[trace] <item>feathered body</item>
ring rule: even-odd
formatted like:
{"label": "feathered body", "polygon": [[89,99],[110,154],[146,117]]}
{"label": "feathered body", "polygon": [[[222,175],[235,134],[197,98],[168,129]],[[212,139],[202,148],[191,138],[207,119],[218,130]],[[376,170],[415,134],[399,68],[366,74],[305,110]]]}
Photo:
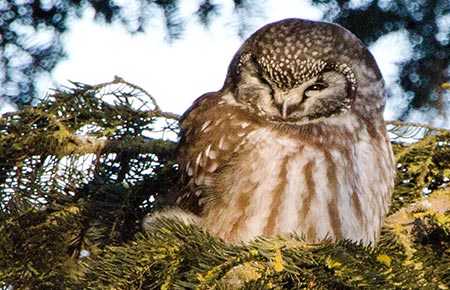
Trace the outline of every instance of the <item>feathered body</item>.
{"label": "feathered body", "polygon": [[212,234],[231,242],[246,241],[260,235],[273,235],[294,232],[304,236],[309,241],[317,241],[327,237],[337,239],[349,239],[371,245],[377,241],[390,200],[395,169],[394,159],[382,115],[385,103],[385,89],[378,67],[366,47],[351,33],[337,25],[294,19],[288,19],[262,27],[244,43],[231,62],[224,86],[220,91],[206,94],[199,98],[182,117],[179,148],[179,164],[182,175],[183,190],[178,200],[179,207],[198,215],[197,223]]}

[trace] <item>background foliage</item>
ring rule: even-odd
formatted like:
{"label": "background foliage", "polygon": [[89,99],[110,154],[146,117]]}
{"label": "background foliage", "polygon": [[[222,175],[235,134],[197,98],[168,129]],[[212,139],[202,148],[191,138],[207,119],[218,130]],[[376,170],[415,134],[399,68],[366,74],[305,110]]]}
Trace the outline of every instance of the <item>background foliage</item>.
{"label": "background foliage", "polygon": [[410,112],[411,108],[426,110],[433,114],[447,114],[449,102],[449,97],[441,85],[449,81],[450,63],[450,21],[450,2],[438,0],[421,0],[412,2],[405,0],[383,1],[379,0],[371,1],[360,1],[359,5],[352,4],[352,1],[334,0],[320,0],[315,2],[326,3],[330,8],[325,15],[325,19],[334,21],[342,25],[354,33],[367,44],[371,44],[380,37],[390,32],[405,30],[412,45],[413,50],[411,59],[403,64],[400,71],[400,84],[405,93],[411,99],[409,108],[405,108],[403,115],[400,119],[405,118]]}
{"label": "background foliage", "polygon": [[247,244],[229,245],[193,226],[187,226],[173,220],[158,221],[153,232],[142,232],[141,220],[147,214],[170,203],[176,188],[177,170],[174,153],[178,116],[161,111],[150,95],[138,87],[116,78],[113,82],[94,86],[75,84],[73,88],[56,92],[39,106],[8,114],[0,119],[0,287],[16,289],[299,289],[448,289],[450,285],[450,192],[448,185],[450,178],[450,132],[425,126],[396,122],[389,125],[398,164],[395,190],[389,215],[379,244],[374,248],[367,248],[346,241],[338,242],[306,243],[296,235],[258,239]]}
{"label": "background foliage", "polygon": [[[18,1],[0,0],[0,95],[9,99],[22,108],[37,101],[36,86],[43,74],[48,75],[60,60],[66,56],[61,36],[66,32],[71,18],[80,17],[87,8],[95,10],[96,20],[107,23],[120,23],[131,33],[139,33],[145,30],[151,30],[150,20],[157,18],[166,23],[168,40],[175,40],[183,34],[187,21],[198,21],[207,27],[216,19],[221,16],[222,6],[219,1],[200,0],[197,9],[189,20],[179,16],[180,0],[161,0],[149,1],[145,0],[123,1],[100,0],[52,1],[28,0]],[[439,0],[421,0],[417,1],[395,0],[391,1],[373,0],[361,1],[327,0],[311,0],[312,4],[320,7],[325,13],[325,20],[337,22],[350,30],[369,45],[382,36],[393,31],[406,31],[413,48],[412,58],[402,65],[400,75],[402,93],[409,101],[409,106],[404,109],[401,119],[405,119],[412,109],[420,109],[429,111],[433,114],[447,115],[448,95],[441,85],[449,81],[450,41],[450,2]],[[251,21],[264,14],[264,1],[248,0],[228,0],[234,4],[236,31],[241,37],[254,28]]]}

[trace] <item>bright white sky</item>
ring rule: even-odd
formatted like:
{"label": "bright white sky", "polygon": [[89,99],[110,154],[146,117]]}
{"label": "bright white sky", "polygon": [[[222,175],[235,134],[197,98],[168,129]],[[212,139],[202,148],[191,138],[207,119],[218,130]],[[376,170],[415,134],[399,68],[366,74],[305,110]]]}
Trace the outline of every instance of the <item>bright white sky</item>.
{"label": "bright white sky", "polygon": [[[115,75],[139,86],[151,93],[163,110],[180,114],[184,112],[196,98],[207,92],[221,89],[229,63],[242,42],[233,27],[232,1],[224,1],[221,15],[213,21],[210,28],[206,29],[193,20],[188,23],[181,40],[176,40],[171,44],[164,40],[165,30],[161,19],[155,17],[146,33],[131,35],[119,24],[109,25],[94,22],[93,10],[87,10],[82,19],[73,20],[70,25],[70,29],[64,36],[68,58],[60,62],[53,72],[56,84],[49,81],[42,81],[41,88],[43,93],[56,86],[70,86],[68,80],[90,84],[94,84],[112,81]],[[408,59],[411,55],[411,48],[405,32],[399,31],[383,37],[370,47],[388,84],[395,84],[398,79],[398,64]],[[285,0],[281,6],[277,0],[268,0],[263,9],[265,15],[255,19],[254,30],[268,23],[290,17],[320,20],[323,14],[319,8],[311,6],[307,0]],[[385,115],[386,119],[396,119],[401,113],[408,101],[399,95],[389,100]],[[181,1],[181,16],[190,19],[198,4],[196,0]],[[4,107],[0,113],[12,109],[8,107]]]}

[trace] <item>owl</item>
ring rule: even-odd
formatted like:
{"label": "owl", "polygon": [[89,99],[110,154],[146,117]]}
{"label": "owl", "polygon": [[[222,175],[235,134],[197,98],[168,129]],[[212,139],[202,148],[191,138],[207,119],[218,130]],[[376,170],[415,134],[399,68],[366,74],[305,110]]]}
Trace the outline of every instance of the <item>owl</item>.
{"label": "owl", "polygon": [[328,238],[335,240],[347,239],[367,245],[374,245],[378,238],[390,201],[395,171],[395,162],[383,119],[386,94],[381,74],[373,57],[365,45],[350,32],[335,24],[297,19],[287,19],[263,26],[246,40],[232,59],[223,87],[220,91],[207,93],[197,99],[182,117],[178,150],[182,189],[177,201],[179,208],[192,214],[192,220],[211,234],[230,242],[248,241],[258,236],[297,233],[312,242]]}

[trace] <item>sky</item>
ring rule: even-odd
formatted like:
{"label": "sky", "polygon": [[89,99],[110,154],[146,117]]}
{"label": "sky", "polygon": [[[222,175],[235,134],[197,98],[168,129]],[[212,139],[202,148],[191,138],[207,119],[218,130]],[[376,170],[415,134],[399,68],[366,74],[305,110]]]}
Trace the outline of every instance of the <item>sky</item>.
{"label": "sky", "polygon": [[[71,20],[69,31],[63,35],[68,58],[60,62],[52,72],[53,80],[43,79],[40,85],[41,94],[45,95],[54,87],[70,86],[69,80],[93,85],[112,81],[116,75],[143,88],[153,96],[164,111],[182,114],[196,98],[207,92],[219,90],[222,86],[229,63],[243,41],[237,34],[233,26],[233,12],[232,1],[224,1],[221,13],[207,30],[195,20],[189,21],[181,39],[170,43],[165,39],[166,35],[164,25],[158,17],[150,22],[151,27],[144,33],[130,35],[121,24],[102,24],[94,21],[94,10],[87,9],[82,18]],[[369,47],[375,57],[387,83],[395,88],[398,81],[399,64],[411,57],[411,48],[405,31],[397,31],[384,36]],[[286,18],[293,17],[315,20],[320,20],[324,14],[319,8],[311,6],[307,1],[285,0],[281,6],[277,0],[268,0],[262,10],[266,13],[254,21],[253,29],[247,36],[265,24]],[[408,100],[399,93],[397,97],[389,99],[385,114],[387,120],[395,119],[400,115]],[[198,4],[196,0],[186,0],[181,2],[180,16],[190,20]],[[14,109],[11,107],[3,107],[0,113]]]}

